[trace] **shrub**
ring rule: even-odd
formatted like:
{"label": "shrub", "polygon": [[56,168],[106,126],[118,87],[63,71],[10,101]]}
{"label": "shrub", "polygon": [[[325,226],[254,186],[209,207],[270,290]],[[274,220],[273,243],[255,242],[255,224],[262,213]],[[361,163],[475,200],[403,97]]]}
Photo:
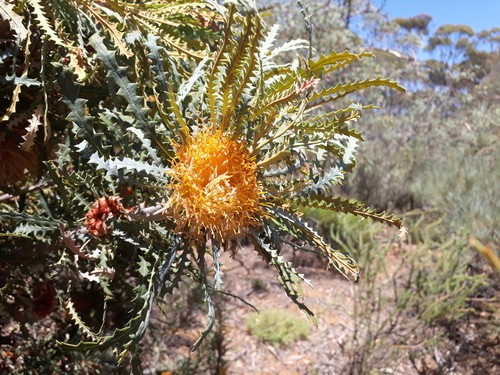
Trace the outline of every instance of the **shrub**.
{"label": "shrub", "polygon": [[[480,266],[474,253],[467,245],[466,237],[455,234],[451,236],[439,213],[410,212],[403,217],[408,226],[407,243],[402,244],[380,232],[377,224],[348,215],[339,215],[320,210],[314,210],[305,212],[341,250],[353,254],[359,261],[362,272],[362,281],[353,287],[354,297],[350,333],[341,345],[346,361],[342,373],[360,374],[395,366],[405,358],[415,362],[414,358],[445,351],[449,357],[443,358],[442,367],[459,359],[457,353],[447,349],[456,339],[458,326],[467,322],[468,318],[476,313],[476,307],[471,301],[476,294],[484,293],[485,288],[490,289],[487,274],[477,271]],[[486,321],[483,333],[496,328]],[[411,348],[412,343],[418,343],[419,351],[406,350],[405,347]]]}
{"label": "shrub", "polygon": [[286,310],[266,309],[259,312],[254,312],[249,315],[245,323],[250,333],[254,336],[261,339],[265,342],[275,345],[287,345],[299,339],[305,339],[309,333],[309,327],[307,322]]}

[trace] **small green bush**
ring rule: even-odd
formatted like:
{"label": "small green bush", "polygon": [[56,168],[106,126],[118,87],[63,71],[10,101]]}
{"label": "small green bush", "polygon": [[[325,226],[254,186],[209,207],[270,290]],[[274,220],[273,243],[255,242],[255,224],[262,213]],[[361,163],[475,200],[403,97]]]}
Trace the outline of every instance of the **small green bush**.
{"label": "small green bush", "polygon": [[273,345],[287,345],[297,340],[306,338],[309,332],[309,327],[306,321],[285,310],[271,309],[266,309],[257,314],[257,312],[250,314],[246,321],[246,325],[251,334]]}
{"label": "small green bush", "polygon": [[254,278],[251,280],[251,284],[253,291],[261,291],[266,290],[266,285],[265,281],[259,278]]}

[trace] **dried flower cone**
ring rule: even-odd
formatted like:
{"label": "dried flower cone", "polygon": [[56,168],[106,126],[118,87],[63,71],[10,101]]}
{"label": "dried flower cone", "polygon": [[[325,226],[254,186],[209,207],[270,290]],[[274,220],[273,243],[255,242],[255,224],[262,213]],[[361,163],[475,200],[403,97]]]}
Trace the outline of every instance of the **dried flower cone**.
{"label": "dried flower cone", "polygon": [[112,229],[106,222],[108,219],[119,217],[126,214],[126,210],[120,202],[121,198],[105,196],[98,199],[93,205],[91,209],[87,212],[86,217],[85,225],[89,233],[94,236],[99,237],[109,234]]}
{"label": "dried flower cone", "polygon": [[34,173],[38,170],[39,164],[39,160],[37,152],[33,148],[29,151],[22,149],[21,144],[22,139],[17,140],[15,136],[5,133],[0,133],[0,185],[14,185],[24,181],[28,173]]}

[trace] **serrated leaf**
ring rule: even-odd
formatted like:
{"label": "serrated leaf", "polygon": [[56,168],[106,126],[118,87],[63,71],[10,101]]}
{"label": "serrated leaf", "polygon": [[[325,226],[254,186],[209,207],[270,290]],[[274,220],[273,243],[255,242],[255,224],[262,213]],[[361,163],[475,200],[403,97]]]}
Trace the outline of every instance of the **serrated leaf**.
{"label": "serrated leaf", "polygon": [[28,36],[28,32],[27,28],[23,24],[23,17],[19,15],[13,10],[14,6],[13,4],[10,4],[5,1],[0,1],[0,18],[8,21],[10,25],[11,30],[15,31],[18,37],[18,41],[22,41]]}
{"label": "serrated leaf", "polygon": [[148,154],[155,163],[159,163],[160,161],[157,154],[156,149],[154,149],[151,145],[151,141],[145,137],[144,133],[139,129],[134,127],[130,127],[126,129],[132,133],[136,135],[138,139],[142,142],[143,147],[148,151]]}
{"label": "serrated leaf", "polygon": [[136,160],[126,157],[121,158],[111,157],[107,159],[98,155],[96,152],[90,156],[89,163],[96,164],[98,170],[101,169],[106,170],[108,176],[117,176],[119,175],[118,171],[122,169],[129,172],[137,172],[139,173],[144,172],[151,175],[162,178],[166,177],[166,169],[160,166],[150,164],[146,162]]}
{"label": "serrated leaf", "polygon": [[35,238],[44,242],[50,242],[50,238],[46,237],[47,232],[51,232],[55,231],[54,226],[46,226],[37,224],[21,223],[15,229],[13,233],[18,235],[25,236],[30,236]]}
{"label": "serrated leaf", "polygon": [[338,184],[343,180],[344,176],[344,171],[339,167],[335,166],[327,170],[321,175],[317,175],[314,180],[309,180],[309,184],[295,194],[298,196],[307,196],[311,194],[316,194],[320,192],[324,192],[331,187]]}
{"label": "serrated leaf", "polygon": [[256,250],[265,261],[275,267],[279,275],[279,280],[286,294],[299,309],[301,309],[312,322],[317,326],[317,321],[312,311],[303,303],[299,301],[299,299],[302,293],[299,282],[306,280],[304,277],[297,273],[293,267],[281,257],[277,254],[276,250],[272,249],[260,238],[258,234],[254,232],[251,237],[252,242]]}
{"label": "serrated leaf", "polygon": [[35,110],[31,117],[28,121],[29,125],[25,128],[26,132],[23,136],[24,141],[21,144],[21,148],[29,152],[34,145],[37,134],[38,128],[43,125],[40,119],[43,115],[43,111],[39,105]]}
{"label": "serrated leaf", "polygon": [[97,340],[97,336],[88,326],[82,319],[79,315],[74,306],[74,304],[70,298],[66,303],[65,306],[69,315],[71,318],[76,324],[86,335],[94,340]]}
{"label": "serrated leaf", "polygon": [[362,58],[367,57],[374,57],[374,55],[370,53],[353,54],[348,51],[345,51],[341,53],[335,52],[337,51],[333,51],[328,55],[323,54],[316,60],[309,60],[308,64],[308,68],[317,76],[322,76],[331,71],[339,69],[344,66],[352,63]]}
{"label": "serrated leaf", "polygon": [[24,75],[19,77],[14,75],[9,76],[8,74],[5,78],[7,82],[11,82],[16,85],[24,86],[28,87],[33,86],[40,86],[42,83],[38,80],[34,78],[30,78]]}
{"label": "serrated leaf", "polygon": [[276,177],[288,175],[293,173],[297,171],[301,168],[304,167],[307,161],[304,154],[300,152],[295,153],[291,154],[296,156],[287,163],[282,163],[283,165],[277,163],[273,163],[274,167],[269,168],[263,173],[263,177],[266,178]]}
{"label": "serrated leaf", "polygon": [[143,108],[143,98],[137,95],[137,84],[129,81],[126,74],[127,66],[119,66],[116,56],[116,52],[108,50],[104,43],[102,36],[95,34],[90,37],[89,42],[96,51],[98,59],[102,61],[107,69],[107,77],[111,79],[119,88],[117,94],[123,97],[128,104],[126,110],[135,115],[136,119],[142,127],[147,128],[148,123],[147,114],[147,109]]}
{"label": "serrated leaf", "polygon": [[294,203],[300,206],[314,208],[329,210],[351,214],[371,219],[375,221],[391,225],[401,229],[402,223],[399,218],[394,218],[393,215],[386,215],[385,212],[377,212],[374,210],[368,208],[360,202],[350,199],[346,199],[339,197],[324,196],[315,194],[312,194],[306,197],[301,197],[292,199]]}
{"label": "serrated leaf", "polygon": [[[0,120],[0,122],[5,121],[9,121],[11,115],[15,113],[17,104],[19,101],[19,97],[21,92],[22,84],[16,84],[12,93],[11,102],[9,106],[6,110],[4,116]],[[30,54],[26,52],[24,62],[24,68],[22,73],[19,79],[27,78],[28,76]],[[24,51],[29,51],[31,40],[28,34],[24,47]]]}
{"label": "serrated leaf", "polygon": [[318,92],[313,93],[308,99],[309,107],[316,107],[324,104],[328,102],[334,101],[350,93],[375,86],[381,86],[399,90],[405,93],[405,89],[396,82],[378,77],[373,79],[367,78],[361,81],[351,82],[343,84],[339,82],[336,86],[325,88]]}
{"label": "serrated leaf", "polygon": [[9,219],[18,222],[37,224],[49,228],[53,228],[58,229],[58,222],[52,219],[40,216],[17,212],[11,211],[0,211],[0,218]]}
{"label": "serrated leaf", "polygon": [[94,130],[93,123],[94,118],[87,114],[86,106],[87,100],[80,98],[78,98],[79,90],[81,86],[73,81],[73,70],[64,67],[58,76],[57,81],[63,92],[64,96],[62,100],[68,107],[71,111],[67,117],[67,119],[80,127],[85,133],[85,139],[96,149],[102,154],[104,154],[103,148],[98,139]]}
{"label": "serrated leaf", "polygon": [[145,277],[150,273],[150,269],[151,265],[148,261],[145,260],[143,256],[139,256],[140,261],[139,261],[138,265],[139,265],[138,271],[141,275],[141,276]]}
{"label": "serrated leaf", "polygon": [[58,342],[59,346],[65,349],[83,352],[94,349],[104,350],[111,347],[117,347],[121,346],[129,348],[138,343],[143,336],[149,324],[154,301],[161,287],[163,286],[176,257],[176,247],[171,252],[166,255],[164,259],[158,259],[153,266],[151,272],[147,273],[148,278],[146,292],[142,293],[142,287],[140,291],[142,298],[137,298],[134,300],[137,304],[137,308],[133,313],[132,318],[128,321],[124,327],[115,329],[111,335],[105,336],[99,336],[95,342],[83,341],[76,344],[71,344],[62,342]]}
{"label": "serrated leaf", "polygon": [[271,143],[269,149],[259,157],[257,164],[258,168],[266,168],[270,166],[275,165],[284,160],[290,157],[292,150],[290,143],[286,137],[285,137],[282,142]]}
{"label": "serrated leaf", "polygon": [[176,102],[178,106],[180,106],[189,93],[190,94],[195,83],[202,77],[205,72],[206,66],[209,61],[208,56],[201,60],[192,74],[188,80],[181,84],[177,91],[177,95]]}
{"label": "serrated leaf", "polygon": [[51,25],[51,21],[47,18],[46,13],[44,9],[44,5],[42,4],[40,0],[28,0],[29,4],[33,7],[33,12],[40,27],[57,45],[69,48],[71,48],[71,45],[62,40],[59,35],[57,31],[55,26]]}
{"label": "serrated leaf", "polygon": [[343,275],[349,280],[353,281],[357,281],[359,277],[359,269],[356,261],[347,254],[333,248],[323,240],[323,238],[318,234],[308,225],[296,216],[289,212],[277,207],[269,208],[269,209],[275,219],[276,223],[289,233],[297,238],[302,240],[319,249],[323,255],[335,269]]}
{"label": "serrated leaf", "polygon": [[220,290],[223,283],[222,276],[223,276],[223,272],[221,268],[222,264],[220,261],[220,255],[218,247],[214,245],[212,245],[212,254],[214,265],[214,287],[216,291]]}
{"label": "serrated leaf", "polygon": [[274,48],[266,54],[264,49],[261,48],[260,54],[263,60],[264,67],[263,65],[264,70],[269,69],[273,67],[272,61],[279,55],[283,53],[288,52],[300,50],[309,48],[309,43],[307,40],[299,39],[295,39],[284,43],[280,46]]}
{"label": "serrated leaf", "polygon": [[105,31],[112,39],[114,43],[119,49],[120,53],[127,57],[131,57],[134,55],[123,41],[124,32],[120,32],[113,23],[109,22],[104,16],[99,13],[99,10],[93,8],[93,3],[89,4],[86,2],[82,2],[81,4],[88,12],[92,17],[98,21],[101,25]]}

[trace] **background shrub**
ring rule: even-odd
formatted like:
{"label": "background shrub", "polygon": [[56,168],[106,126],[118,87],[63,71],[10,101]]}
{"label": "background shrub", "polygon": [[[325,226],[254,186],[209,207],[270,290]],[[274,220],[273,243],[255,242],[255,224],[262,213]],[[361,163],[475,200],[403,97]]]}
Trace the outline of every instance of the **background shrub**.
{"label": "background shrub", "polygon": [[308,322],[292,313],[286,310],[264,309],[263,311],[251,313],[246,320],[246,325],[251,334],[256,337],[274,345],[288,345],[299,339],[305,339],[309,333],[309,329]]}

